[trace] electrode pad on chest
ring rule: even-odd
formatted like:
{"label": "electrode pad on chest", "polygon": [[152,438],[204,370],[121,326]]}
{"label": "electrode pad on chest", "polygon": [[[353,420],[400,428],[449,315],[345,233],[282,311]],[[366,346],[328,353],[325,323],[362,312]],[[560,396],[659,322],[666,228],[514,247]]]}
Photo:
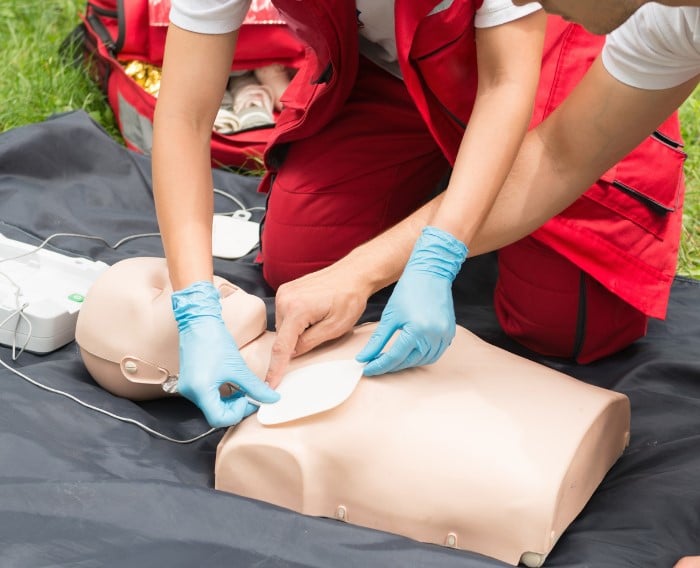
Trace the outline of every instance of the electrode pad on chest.
{"label": "electrode pad on chest", "polygon": [[258,421],[264,425],[276,425],[321,413],[334,408],[341,404],[351,396],[362,376],[363,365],[352,359],[334,360],[304,366],[286,374],[277,390],[281,396],[279,401],[273,404],[262,404],[257,413]]}
{"label": "electrode pad on chest", "polygon": [[[630,425],[629,400],[622,394],[595,387],[488,344],[459,326],[452,344],[435,364],[359,380],[350,397],[331,409],[273,425],[263,425],[266,407],[259,409],[262,420],[252,416],[229,430],[217,448],[215,488],[267,502],[309,515],[328,517],[413,538],[422,541],[477,552],[512,564],[541,565],[562,534],[584,506],[627,444]],[[375,325],[355,328],[353,334],[292,360],[291,372],[296,373],[317,364],[319,368],[352,357],[366,344]],[[288,416],[294,416],[302,408],[294,403]],[[313,379],[322,382],[323,372]]]}

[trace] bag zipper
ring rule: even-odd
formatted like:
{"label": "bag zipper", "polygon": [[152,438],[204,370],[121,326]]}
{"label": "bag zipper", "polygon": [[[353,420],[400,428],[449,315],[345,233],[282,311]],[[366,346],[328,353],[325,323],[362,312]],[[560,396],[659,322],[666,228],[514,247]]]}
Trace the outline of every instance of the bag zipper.
{"label": "bag zipper", "polygon": [[573,349],[572,357],[575,361],[580,355],[585,341],[586,333],[587,303],[586,274],[582,270],[580,274],[579,291],[579,296],[577,320],[575,334]]}

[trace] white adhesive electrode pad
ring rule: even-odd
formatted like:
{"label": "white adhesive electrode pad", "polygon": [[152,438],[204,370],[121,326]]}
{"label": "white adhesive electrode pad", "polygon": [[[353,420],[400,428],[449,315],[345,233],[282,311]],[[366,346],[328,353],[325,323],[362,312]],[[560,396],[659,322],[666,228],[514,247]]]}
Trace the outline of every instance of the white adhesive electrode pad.
{"label": "white adhesive electrode pad", "polygon": [[212,229],[212,252],[215,257],[226,259],[234,259],[242,257],[249,253],[258,243],[259,239],[259,223],[251,221],[241,217],[225,215],[214,215]]}
{"label": "white adhesive electrode pad", "polygon": [[258,421],[264,425],[274,425],[292,421],[332,409],[340,405],[351,396],[361,378],[364,365],[352,359],[346,359],[313,364],[295,370],[285,375],[277,390],[281,397],[277,403],[261,405],[257,413]]}
{"label": "white adhesive electrode pad", "polygon": [[21,348],[26,343],[25,350],[37,353],[44,353],[55,350],[73,340],[78,313],[90,287],[99,275],[108,268],[108,264],[83,258],[76,258],[44,249],[36,250],[36,246],[9,239],[0,234],[0,306],[0,343],[10,346],[14,345]]}

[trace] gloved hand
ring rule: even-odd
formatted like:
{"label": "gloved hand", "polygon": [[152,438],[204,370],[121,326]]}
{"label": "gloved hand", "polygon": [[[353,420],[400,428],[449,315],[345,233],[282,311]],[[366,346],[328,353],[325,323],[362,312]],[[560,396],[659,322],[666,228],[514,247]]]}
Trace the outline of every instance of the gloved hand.
{"label": "gloved hand", "polygon": [[[219,292],[210,281],[200,281],[172,294],[172,304],[179,331],[179,347],[180,369],[177,388],[180,393],[199,407],[212,427],[225,427],[238,423],[258,408],[246,400],[245,395],[264,403],[272,403],[279,400],[279,394],[264,383],[248,368],[222,318]],[[225,383],[233,383],[241,390],[226,398],[222,398],[218,388]]]}
{"label": "gloved hand", "polygon": [[[416,366],[431,364],[437,361],[454,337],[456,328],[452,291],[452,283],[468,254],[467,247],[450,234],[435,227],[428,226],[423,229],[406,266],[382,314],[379,324],[366,345],[356,357],[359,362],[366,362],[363,375],[372,376]],[[388,341],[398,329],[400,333],[388,351],[381,353]]]}

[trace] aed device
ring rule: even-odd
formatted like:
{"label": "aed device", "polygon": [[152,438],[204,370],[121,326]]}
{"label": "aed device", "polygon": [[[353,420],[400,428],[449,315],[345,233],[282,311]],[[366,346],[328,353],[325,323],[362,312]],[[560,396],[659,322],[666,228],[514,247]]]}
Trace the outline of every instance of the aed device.
{"label": "aed device", "polygon": [[88,290],[97,277],[109,267],[106,263],[62,254],[10,239],[0,233],[0,344],[11,346],[36,353],[46,353],[57,349],[74,340],[77,317]]}

